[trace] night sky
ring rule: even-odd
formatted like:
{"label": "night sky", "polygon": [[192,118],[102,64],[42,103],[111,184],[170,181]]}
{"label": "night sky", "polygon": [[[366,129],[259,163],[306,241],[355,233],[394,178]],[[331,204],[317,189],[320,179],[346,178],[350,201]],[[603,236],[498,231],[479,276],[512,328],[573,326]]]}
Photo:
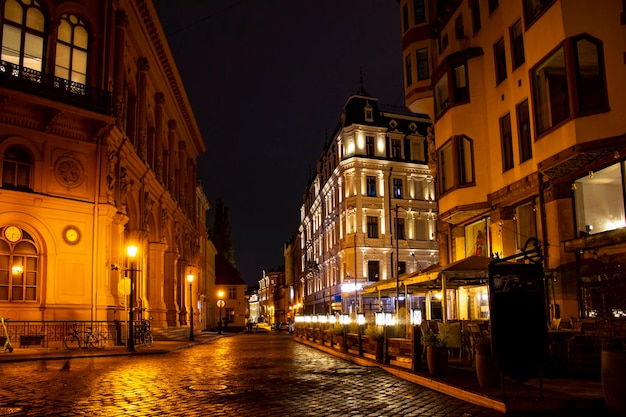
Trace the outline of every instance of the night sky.
{"label": "night sky", "polygon": [[401,35],[398,1],[390,0],[154,0],[208,151],[200,157],[198,172],[211,205],[220,198],[229,210],[236,264],[248,284],[256,286],[264,270],[269,271],[284,264],[283,246],[297,231],[303,192],[327,139],[332,133],[340,118],[343,105],[359,88],[361,76],[366,90],[384,104],[403,105]]}

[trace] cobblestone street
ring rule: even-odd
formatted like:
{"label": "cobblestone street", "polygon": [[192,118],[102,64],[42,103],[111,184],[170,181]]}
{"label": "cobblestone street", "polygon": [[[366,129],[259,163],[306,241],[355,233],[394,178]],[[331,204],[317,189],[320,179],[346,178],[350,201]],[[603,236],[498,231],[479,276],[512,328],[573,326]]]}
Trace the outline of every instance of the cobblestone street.
{"label": "cobblestone street", "polygon": [[473,417],[502,416],[499,412],[462,401],[400,379],[376,367],[361,367],[295,342],[288,334],[272,332],[225,337],[212,342],[163,354],[45,360],[1,364],[0,415],[31,416],[160,416],[164,415],[199,416],[446,416]]}

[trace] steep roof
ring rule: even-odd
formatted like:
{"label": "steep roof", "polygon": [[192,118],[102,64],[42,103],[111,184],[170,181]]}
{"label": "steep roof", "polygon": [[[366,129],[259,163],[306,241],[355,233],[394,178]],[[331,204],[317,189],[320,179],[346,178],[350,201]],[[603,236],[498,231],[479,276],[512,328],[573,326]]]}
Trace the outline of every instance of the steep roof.
{"label": "steep roof", "polygon": [[215,255],[215,273],[216,277],[215,284],[218,285],[247,285],[243,279],[240,272],[228,262],[224,256],[219,253]]}

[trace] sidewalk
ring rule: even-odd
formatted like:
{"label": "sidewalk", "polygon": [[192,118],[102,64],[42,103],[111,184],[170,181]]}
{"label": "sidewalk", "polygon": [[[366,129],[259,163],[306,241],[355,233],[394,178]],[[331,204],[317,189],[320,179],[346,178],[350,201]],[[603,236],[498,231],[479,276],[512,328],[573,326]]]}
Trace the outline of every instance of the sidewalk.
{"label": "sidewalk", "polygon": [[146,347],[138,342],[135,347],[136,352],[127,352],[125,346],[108,346],[102,349],[83,349],[69,350],[63,347],[48,348],[38,347],[21,348],[13,345],[14,348],[12,352],[4,351],[0,351],[0,363],[5,362],[16,362],[42,360],[65,359],[87,357],[100,357],[130,355],[138,355],[161,354],[188,347],[213,341],[221,337],[229,335],[228,333],[220,335],[215,332],[203,333],[194,334],[194,341],[184,340],[155,340],[152,347]]}
{"label": "sidewalk", "polygon": [[554,378],[532,379],[522,384],[518,384],[511,380],[505,378],[504,393],[502,387],[486,389],[480,387],[475,371],[472,367],[470,362],[463,362],[453,359],[449,360],[448,369],[445,375],[434,377],[425,369],[414,372],[402,367],[389,365],[382,365],[373,360],[340,352],[334,349],[306,340],[294,338],[295,341],[363,366],[376,366],[403,379],[468,402],[506,413],[512,412],[564,410],[580,410],[584,409],[597,410],[600,416],[600,410],[605,410],[601,381],[596,379]]}

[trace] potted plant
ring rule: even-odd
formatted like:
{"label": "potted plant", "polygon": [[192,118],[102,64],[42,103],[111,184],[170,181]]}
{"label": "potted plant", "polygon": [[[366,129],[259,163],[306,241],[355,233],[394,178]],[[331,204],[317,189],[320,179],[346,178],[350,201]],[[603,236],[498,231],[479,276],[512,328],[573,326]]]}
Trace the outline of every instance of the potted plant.
{"label": "potted plant", "polygon": [[608,408],[620,415],[626,415],[626,398],[623,393],[626,382],[626,338],[611,338],[603,343],[601,355],[601,379],[605,402]]}
{"label": "potted plant", "polygon": [[429,329],[422,339],[422,342],[426,348],[426,358],[429,371],[432,376],[446,374],[448,362],[447,343],[447,335],[435,333],[432,329]]}
{"label": "potted plant", "polygon": [[491,349],[491,339],[488,338],[480,339],[475,341],[475,368],[479,383],[482,388],[492,388],[498,386],[499,376],[499,370],[494,361],[493,360]]}

